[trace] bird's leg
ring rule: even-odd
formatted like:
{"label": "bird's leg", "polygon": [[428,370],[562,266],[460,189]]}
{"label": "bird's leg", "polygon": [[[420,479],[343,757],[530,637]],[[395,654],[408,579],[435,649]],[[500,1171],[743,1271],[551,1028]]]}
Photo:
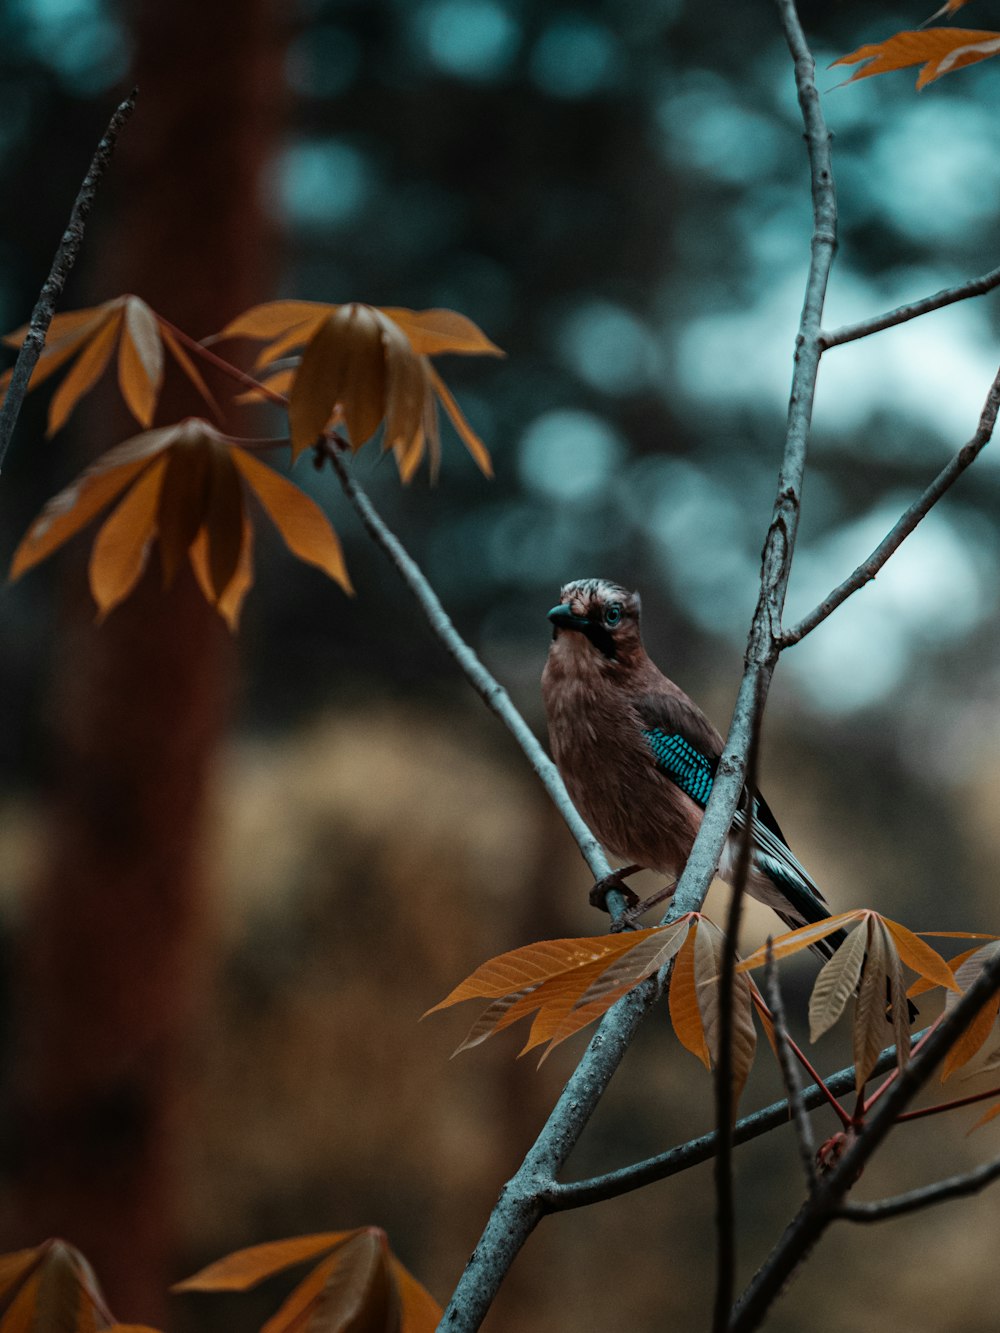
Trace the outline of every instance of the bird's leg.
{"label": "bird's leg", "polygon": [[666,885],[641,901],[636,900],[630,903],[626,911],[612,929],[616,931],[629,928],[651,908],[671,898],[676,890],[676,880]]}
{"label": "bird's leg", "polygon": [[607,894],[612,891],[619,893],[625,898],[630,910],[639,902],[638,895],[623,883],[624,879],[643,868],[635,863],[617,869],[594,883],[589,894],[590,905],[608,913]]}

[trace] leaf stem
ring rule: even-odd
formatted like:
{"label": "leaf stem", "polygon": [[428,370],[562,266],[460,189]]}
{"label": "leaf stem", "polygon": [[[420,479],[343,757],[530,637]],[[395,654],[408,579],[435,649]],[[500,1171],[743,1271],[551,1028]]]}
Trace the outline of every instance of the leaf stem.
{"label": "leaf stem", "polygon": [[274,404],[287,408],[288,404],[287,396],[277,392],[216,354],[212,350],[193,338],[158,312],[154,312],[157,320],[180,342],[190,351],[247,389],[258,391]]}
{"label": "leaf stem", "polygon": [[987,293],[1000,285],[1000,266],[985,274],[949,288],[943,289],[934,294],[914,302],[902,305],[888,312],[830,331],[823,332],[821,339],[824,350],[854,341],[927,314],[953,303]]}

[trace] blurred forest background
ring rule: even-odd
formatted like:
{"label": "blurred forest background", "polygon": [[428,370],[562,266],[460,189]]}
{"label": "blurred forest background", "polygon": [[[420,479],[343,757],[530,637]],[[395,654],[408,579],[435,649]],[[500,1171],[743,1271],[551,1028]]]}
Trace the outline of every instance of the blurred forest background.
{"label": "blurred forest background", "polygon": [[[28,317],[87,162],[117,98],[137,80],[141,101],[102,190],[63,309],[134,291],[199,338],[254,302],[284,296],[462,310],[509,353],[506,362],[450,360],[443,373],[496,461],[487,483],[452,435],[436,488],[362,454],[358,473],[435,584],[449,611],[538,730],[547,610],[568,578],[605,574],[642,590],[649,651],[726,728],[740,669],[778,461],[811,223],[807,170],[790,64],[771,5],[658,0],[169,0],[6,0],[0,11],[0,326],[11,330]],[[265,540],[236,644],[187,585],[161,598],[154,567],[139,596],[95,628],[84,578],[86,541],[3,592],[0,644],[1,1247],[63,1233],[93,1260],[117,1315],[186,1332],[257,1326],[277,1304],[280,1281],[247,1298],[163,1297],[165,1285],[240,1244],[376,1222],[438,1299],[447,1299],[498,1190],[536,1134],[580,1046],[516,1064],[517,1033],[447,1062],[473,1014],[416,1019],[485,957],[535,938],[604,929],[587,904],[588,873],[518,751],[456,673],[328,475],[300,463],[296,478],[327,507],[345,543],[355,600]],[[993,445],[876,581],[781,662],[768,712],[762,785],[794,846],[837,908],[870,904],[916,928],[995,930],[1000,828],[997,456]],[[825,324],[848,322],[997,266],[1000,171],[995,65],[989,62],[914,94],[912,72],[836,89],[826,99],[841,210],[841,244]],[[974,426],[997,361],[997,298],[987,296],[828,354],[823,364],[788,619],[804,612],[863,557]],[[703,1328],[711,1302],[712,1195],[707,1165],[636,1195],[545,1221],[512,1272],[487,1327],[516,1330]],[[768,1327],[972,1333],[995,1326],[994,1195],[866,1231],[835,1231]],[[653,1017],[615,1082],[573,1166],[605,1170],[704,1130],[712,1118],[709,1080]],[[87,460],[132,432],[113,398],[81,408],[53,444],[43,438],[47,390],[29,399],[0,489],[3,561],[43,502]],[[801,1196],[801,1178],[788,1132],[738,1150],[743,1266],[748,1276]],[[903,1128],[858,1191],[874,1197],[994,1154],[996,1127],[963,1140],[972,1113]],[[918,5],[842,2],[802,7],[826,90],[839,83],[829,59],[927,18]],[[765,1052],[744,1099],[746,1110],[780,1094]],[[850,1060],[836,1035],[818,1050],[824,1070]],[[280,426],[246,410],[234,427],[255,435]],[[811,968],[804,963],[787,996],[800,1013]],[[755,940],[775,923],[762,911],[747,926]]]}

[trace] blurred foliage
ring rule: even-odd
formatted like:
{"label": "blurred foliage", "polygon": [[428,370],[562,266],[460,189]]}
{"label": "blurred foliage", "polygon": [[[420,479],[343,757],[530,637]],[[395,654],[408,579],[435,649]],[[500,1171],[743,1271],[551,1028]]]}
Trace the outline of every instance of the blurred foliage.
{"label": "blurred foliage", "polygon": [[[446,438],[441,484],[400,487],[391,465],[357,464],[379,505],[431,576],[450,611],[536,723],[547,611],[561,582],[602,574],[642,588],[649,651],[724,726],[735,687],[778,461],[810,227],[806,160],[788,58],[770,4],[706,6],[682,0],[303,0],[285,8],[290,123],[265,187],[282,242],[279,296],[462,310],[509,354],[503,363],[445,363],[447,381],[495,460],[497,479],[486,482],[456,440]],[[300,806],[336,779],[350,790],[305,839],[301,867],[271,863],[297,847],[267,751],[256,806],[236,758],[229,786],[259,821],[240,824],[242,846],[267,853],[226,873],[258,901],[240,901],[226,998],[217,1005],[193,1083],[203,1132],[185,1143],[190,1258],[204,1259],[234,1243],[361,1221],[404,1227],[423,1204],[421,1277],[444,1296],[505,1173],[516,1164],[565,1068],[554,1058],[543,1082],[501,1053],[484,1077],[441,1062],[448,1040],[407,1023],[488,953],[562,930],[593,930],[580,868],[580,913],[545,900],[576,860],[551,860],[555,830],[509,774],[520,766],[489,719],[465,708],[453,667],[343,504],[333,478],[300,464],[297,479],[332,510],[359,597],[351,600],[262,541],[257,589],[241,628],[244,730],[258,735],[308,721],[334,700],[342,717],[371,695],[418,696],[447,715],[448,744],[411,717],[362,712],[341,767],[335,745],[310,769],[301,744],[286,756]],[[1000,672],[996,654],[998,469],[993,445],[878,579],[783,661],[771,707],[766,787],[798,849],[839,908],[866,900],[920,928],[934,898],[934,925],[985,929],[996,854]],[[994,68],[986,64],[915,95],[908,72],[837,89],[826,98],[841,211],[841,245],[827,323],[843,324],[995,266],[1000,183]],[[793,618],[842,578],[974,427],[997,361],[997,297],[957,306],[824,358],[790,607]],[[26,319],[85,165],[129,70],[128,8],[96,0],[9,0],[1,10],[0,328]],[[614,1240],[631,1237],[616,1264],[686,1278],[711,1220],[705,1176],[607,1206],[612,1246],[588,1214],[567,1216],[532,1242],[546,1282],[512,1275],[504,1300],[533,1300],[537,1328],[552,1327],[575,1280],[575,1309],[602,1310]],[[43,664],[54,652],[55,575],[44,567],[3,594],[0,772],[7,787],[35,780],[44,764]],[[662,1127],[702,1129],[708,1103],[673,1078],[677,1054],[656,1031],[637,1050],[656,1118],[617,1082],[579,1169],[666,1147]],[[44,394],[29,402],[0,489],[5,563],[34,512],[78,470],[72,447],[44,444]],[[926,1242],[935,1265],[909,1264],[900,1326],[925,1323],[932,1267],[958,1275],[971,1305],[935,1327],[976,1330],[976,1274],[991,1273],[984,1203]],[[804,12],[819,64],[926,18],[917,6],[846,1]],[[615,1282],[615,1313],[636,1329],[663,1325],[663,1290]],[[827,1255],[854,1268],[856,1289],[881,1280],[884,1253],[838,1233]],[[63,308],[109,299],[88,242]],[[302,1067],[324,1043],[357,1069],[351,1081],[322,1066],[317,1096],[302,1097]],[[740,1158],[748,1198],[775,1176],[770,1142]],[[883,1328],[884,1310],[865,1315],[839,1294],[830,1327]],[[425,1156],[385,1182],[387,1153],[416,1132]],[[347,917],[383,964],[362,974],[341,933]],[[686,1216],[665,1267],[663,1189]],[[527,819],[536,848],[512,894],[510,848],[522,847]],[[806,1283],[774,1324],[791,1330],[811,1313]],[[755,1215],[763,1237],[784,1221],[784,1205],[771,1194]],[[367,913],[392,916],[411,953],[387,944]],[[116,205],[113,168],[95,209],[92,239]],[[936,1140],[914,1127],[912,1160],[941,1159]],[[360,1087],[373,1122],[360,1149],[352,1119]],[[456,863],[455,828],[491,853]],[[489,838],[470,813],[493,805],[502,834]],[[453,729],[478,753],[470,773],[458,767]],[[20,883],[19,825],[1,876]],[[689,1291],[674,1309],[681,1326],[703,1314]],[[447,828],[422,842],[430,800]],[[407,1091],[394,1107],[377,1102],[387,1083]],[[360,1006],[383,1021],[358,1030]]]}
{"label": "blurred foliage", "polygon": [[[527,699],[543,641],[536,614],[566,578],[602,572],[643,587],[652,642],[682,679],[730,678],[754,596],[758,551],[770,504],[808,236],[806,169],[787,55],[769,10],[750,7],[711,16],[678,0],[594,1],[558,8],[523,0],[308,0],[290,14],[287,71],[293,118],[266,190],[285,241],[280,294],[467,310],[510,354],[503,366],[454,368],[460,402],[497,457],[498,481],[488,487],[453,449],[439,491],[400,497],[379,471],[370,480],[466,629]],[[842,248],[831,292],[830,323],[844,322],[992,266],[1000,172],[987,70],[973,70],[918,99],[902,75],[835,90],[827,99],[841,204]],[[872,545],[906,498],[971,431],[992,370],[995,303],[968,304],[828,356],[821,375],[815,450],[791,610],[804,610]],[[984,520],[997,506],[997,472],[990,455],[869,591],[787,659],[806,708],[838,717],[892,705],[900,686],[931,671],[952,716],[982,664],[964,651],[996,611],[996,537]],[[10,0],[0,36],[9,115],[1,148],[9,203],[0,238],[0,305],[10,326],[27,311],[74,177],[129,62],[125,16],[100,0]],[[382,610],[397,594],[378,557],[364,549],[358,606],[339,612],[340,641],[315,652],[314,587],[293,586],[283,565],[264,578],[284,641],[304,645],[291,713],[323,694],[331,667],[368,674],[392,660],[396,634]],[[918,20],[907,6],[842,5],[827,15],[807,15],[820,66],[856,44]],[[33,497],[67,472],[30,449],[28,416],[14,476]],[[408,672],[423,682],[451,672],[426,635],[408,640]],[[273,668],[264,644],[254,656],[251,709],[273,706]],[[15,600],[26,633],[39,630],[31,587]],[[4,495],[5,526],[16,532],[31,502]],[[336,506],[333,478],[318,478],[312,489]],[[30,749],[15,726],[5,758]]]}

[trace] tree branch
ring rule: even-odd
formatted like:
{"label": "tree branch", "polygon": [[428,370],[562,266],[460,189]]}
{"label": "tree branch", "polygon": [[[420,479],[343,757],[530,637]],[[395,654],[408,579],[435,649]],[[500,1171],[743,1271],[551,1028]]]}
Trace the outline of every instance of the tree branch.
{"label": "tree branch", "polygon": [[[653,1157],[602,1175],[575,1182],[556,1182],[546,1191],[544,1202],[546,1212],[557,1212],[613,1198],[675,1175],[713,1158],[716,1154],[718,1138],[715,1130],[681,1144]],[[791,1119],[792,1107],[785,1098],[739,1119],[733,1127],[733,1144],[739,1146],[785,1125]],[[835,1094],[849,1092],[855,1088],[855,1069],[851,1066],[839,1071],[826,1080],[826,1088]],[[826,1090],[817,1083],[802,1090],[801,1101],[804,1110],[810,1111],[829,1105]],[[884,1049],[873,1070],[873,1075],[896,1067],[895,1046]]]}
{"label": "tree branch", "polygon": [[877,1222],[897,1217],[952,1199],[976,1194],[1000,1177],[1000,1157],[967,1172],[903,1194],[868,1203],[846,1205],[836,1213],[837,1218],[863,1223]]}
{"label": "tree branch", "polygon": [[419,604],[433,632],[489,709],[498,716],[514,737],[568,826],[596,881],[610,874],[610,867],[600,845],[572,804],[558,771],[541,746],[502,686],[458,633],[425,575],[378,513],[370,499],[354,476],[346,461],[347,447],[335,437],[324,440],[323,453],[335,472],[345,494],[371,537],[387,556]]}
{"label": "tree branch", "polygon": [[824,350],[851,342],[919,317],[956,302],[987,293],[1000,285],[1000,267],[981,276],[938,292],[915,302],[906,304],[886,313],[821,334],[821,342]]}
{"label": "tree branch", "polygon": [[944,494],[973,462],[992,437],[1000,402],[1000,370],[998,370],[986,398],[975,434],[952,458],[920,496],[906,511],[868,558],[859,565],[850,576],[834,589],[803,619],[782,634],[781,648],[793,646],[819,625],[853,594],[874,578],[893,554]]}
{"label": "tree branch", "polygon": [[7,392],[0,407],[0,469],[2,469],[32,373],[42,351],[55,308],[80,249],[86,221],[90,213],[98,185],[109,163],[119,135],[135,108],[138,90],[134,89],[117,107],[95,152],[76,198],[64,233],[31,315],[27,333],[18,353]]}

